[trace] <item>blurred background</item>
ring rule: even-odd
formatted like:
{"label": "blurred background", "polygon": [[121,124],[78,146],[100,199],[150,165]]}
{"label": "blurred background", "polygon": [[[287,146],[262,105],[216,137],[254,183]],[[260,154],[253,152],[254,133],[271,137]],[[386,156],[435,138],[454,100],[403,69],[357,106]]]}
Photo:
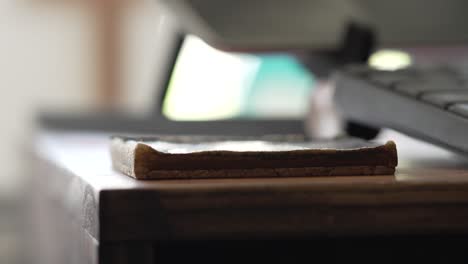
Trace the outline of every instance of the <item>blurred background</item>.
{"label": "blurred background", "polygon": [[[42,113],[71,113],[115,110],[137,116],[148,115],[155,111],[157,97],[162,91],[161,81],[167,73],[167,65],[178,39],[175,18],[168,17],[162,5],[157,0],[0,0],[0,140],[0,263],[30,263],[27,255],[22,250],[27,241],[24,189],[25,176],[28,171],[27,158],[37,125],[36,119]],[[281,118],[303,120],[309,112],[310,95],[318,85],[324,84],[299,61],[299,57],[281,53],[255,55],[242,53],[230,54],[216,50],[194,36],[188,36],[183,43],[167,86],[168,90],[161,111],[168,119],[185,121],[242,118]],[[415,62],[441,62],[468,57],[467,48],[454,46],[449,48],[408,48],[404,50],[390,50],[381,46],[370,58],[369,63],[376,67],[394,69],[407,66]]]}
{"label": "blurred background", "polygon": [[40,112],[69,112],[116,108],[134,113],[141,113],[149,110],[153,101],[155,82],[159,71],[158,64],[158,55],[164,54],[165,42],[169,38],[157,37],[166,34],[160,31],[170,26],[162,26],[166,21],[161,17],[157,1],[143,0],[122,1],[102,0],[97,1],[79,0],[0,0],[0,136],[2,140],[0,151],[0,263],[23,263],[27,261],[27,257],[21,249],[24,241],[19,231],[23,229],[22,194],[24,172],[28,170],[25,156],[35,128],[35,119]]}

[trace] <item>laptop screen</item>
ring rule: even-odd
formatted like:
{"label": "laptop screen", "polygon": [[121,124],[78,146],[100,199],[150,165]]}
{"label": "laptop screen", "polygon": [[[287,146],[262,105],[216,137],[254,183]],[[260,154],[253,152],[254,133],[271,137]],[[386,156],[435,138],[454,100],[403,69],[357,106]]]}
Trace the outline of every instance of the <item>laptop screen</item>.
{"label": "laptop screen", "polygon": [[306,115],[309,95],[315,84],[314,76],[293,56],[286,53],[265,53],[261,54],[231,53],[217,50],[211,47],[197,37],[189,35],[185,37],[176,59],[163,101],[162,112],[168,119],[180,121],[199,121],[233,119],[301,119]]}

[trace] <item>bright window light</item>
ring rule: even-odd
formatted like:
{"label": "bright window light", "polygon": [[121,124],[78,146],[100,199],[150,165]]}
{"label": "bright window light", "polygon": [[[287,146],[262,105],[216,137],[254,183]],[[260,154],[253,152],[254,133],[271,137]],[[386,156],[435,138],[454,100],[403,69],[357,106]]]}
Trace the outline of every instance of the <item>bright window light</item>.
{"label": "bright window light", "polygon": [[230,118],[236,115],[240,110],[242,97],[244,91],[238,87],[248,87],[260,62],[255,57],[246,55],[242,56],[236,56],[214,49],[201,40],[193,36],[189,36],[181,50],[184,62],[180,61],[176,64],[173,75],[170,82],[167,96],[164,105],[163,111],[170,119],[179,120],[209,120]]}
{"label": "bright window light", "polygon": [[314,80],[311,74],[293,55],[285,53],[254,54],[246,53],[233,53],[225,52],[212,48],[200,39],[194,36],[186,36],[178,55],[167,90],[162,109],[164,115],[173,120],[185,120],[194,121],[245,118],[303,118],[308,108],[308,96],[314,85]]}
{"label": "bright window light", "polygon": [[372,54],[369,60],[369,65],[374,68],[381,70],[396,70],[408,67],[412,64],[411,56],[407,53],[402,51],[396,50],[388,50],[380,50]]}

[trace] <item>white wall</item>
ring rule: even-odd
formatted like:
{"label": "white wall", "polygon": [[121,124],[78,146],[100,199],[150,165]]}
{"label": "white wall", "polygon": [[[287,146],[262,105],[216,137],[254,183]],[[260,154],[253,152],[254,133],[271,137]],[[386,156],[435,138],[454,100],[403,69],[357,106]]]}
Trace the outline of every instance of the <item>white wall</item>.
{"label": "white wall", "polygon": [[[93,29],[95,20],[90,10],[78,4],[57,4],[58,1],[28,1],[0,0],[0,169],[0,196],[15,193],[23,163],[22,148],[29,143],[34,126],[34,117],[39,109],[58,111],[88,109],[96,106],[96,78]],[[159,9],[154,1],[142,0],[126,8],[123,26],[123,48],[122,53],[124,64],[121,79],[123,86],[122,108],[139,112],[147,110],[154,100],[156,78],[161,64],[159,61],[165,57],[164,43],[166,39],[158,37],[158,25],[163,26],[159,20]]]}

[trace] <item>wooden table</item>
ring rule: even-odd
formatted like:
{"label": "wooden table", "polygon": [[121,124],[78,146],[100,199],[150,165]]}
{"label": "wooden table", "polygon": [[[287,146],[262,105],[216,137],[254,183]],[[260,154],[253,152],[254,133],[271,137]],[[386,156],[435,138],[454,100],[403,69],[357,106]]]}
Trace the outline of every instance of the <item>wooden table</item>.
{"label": "wooden table", "polygon": [[[138,181],[112,170],[108,150],[108,134],[54,133],[49,132],[38,135],[31,183],[34,197],[35,220],[39,239],[37,263],[149,263],[193,261],[199,258],[208,263],[249,260],[285,263],[296,262],[306,256],[310,258],[323,257],[335,259],[354,257],[371,260],[372,253],[393,260],[389,251],[411,252],[416,260],[443,252],[443,259],[465,257],[463,245],[468,241],[465,237],[468,232],[468,160],[432,146],[392,132],[385,132],[381,140],[392,138],[396,141],[399,153],[399,164],[396,175],[364,177],[331,177],[263,179],[186,180]],[[440,243],[452,245],[449,252],[441,251]]]}

